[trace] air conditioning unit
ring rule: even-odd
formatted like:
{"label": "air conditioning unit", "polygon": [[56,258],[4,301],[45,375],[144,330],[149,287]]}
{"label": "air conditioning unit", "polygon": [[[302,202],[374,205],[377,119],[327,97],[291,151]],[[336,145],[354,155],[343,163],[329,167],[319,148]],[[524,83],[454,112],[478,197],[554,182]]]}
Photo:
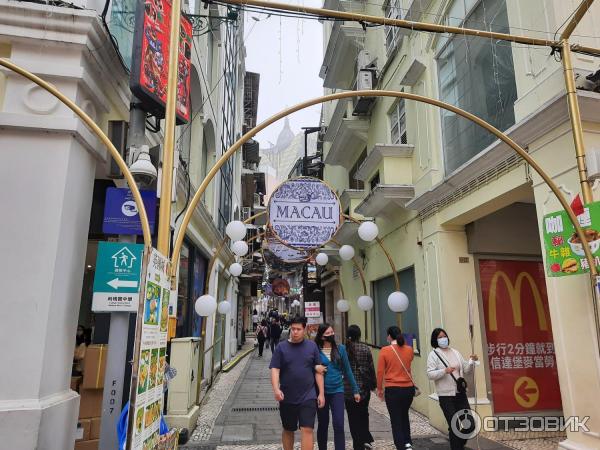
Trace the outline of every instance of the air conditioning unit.
{"label": "air conditioning unit", "polygon": [[[376,66],[375,61],[371,59],[369,52],[365,50],[361,50],[358,55],[357,60],[357,77],[356,90],[372,90],[376,84]],[[376,97],[358,97],[354,105],[353,114],[355,116],[369,115],[374,104]]]}

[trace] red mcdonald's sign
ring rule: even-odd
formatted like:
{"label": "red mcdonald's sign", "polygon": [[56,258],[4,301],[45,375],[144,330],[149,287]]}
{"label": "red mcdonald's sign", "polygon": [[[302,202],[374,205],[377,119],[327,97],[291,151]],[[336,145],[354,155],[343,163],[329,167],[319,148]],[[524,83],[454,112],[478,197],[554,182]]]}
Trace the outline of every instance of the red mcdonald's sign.
{"label": "red mcdonald's sign", "polygon": [[558,410],[562,408],[545,281],[544,268],[542,262],[507,260],[480,260],[479,265],[488,349],[487,349],[493,396],[494,413],[529,411]]}

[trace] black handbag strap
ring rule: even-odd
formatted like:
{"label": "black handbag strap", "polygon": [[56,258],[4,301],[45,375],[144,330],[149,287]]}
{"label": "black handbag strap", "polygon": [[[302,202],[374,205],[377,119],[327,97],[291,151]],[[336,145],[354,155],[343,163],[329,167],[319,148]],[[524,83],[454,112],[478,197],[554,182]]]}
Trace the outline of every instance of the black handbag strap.
{"label": "black handbag strap", "polygon": [[[434,350],[434,352],[436,355],[444,365],[447,369],[449,367],[448,365],[442,357],[438,354],[436,350]],[[458,383],[458,381],[452,372],[450,372],[451,377],[453,378],[456,383]]]}

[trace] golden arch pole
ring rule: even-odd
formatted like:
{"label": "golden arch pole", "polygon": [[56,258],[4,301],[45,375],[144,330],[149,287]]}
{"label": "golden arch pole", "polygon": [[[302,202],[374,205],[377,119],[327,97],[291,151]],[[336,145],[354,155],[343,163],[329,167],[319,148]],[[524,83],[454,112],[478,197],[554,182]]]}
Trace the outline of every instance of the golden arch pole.
{"label": "golden arch pole", "polygon": [[411,93],[382,90],[359,90],[335,93],[315,98],[286,109],[270,117],[246,133],[240,138],[224,153],[210,170],[194,195],[185,213],[174,244],[171,261],[172,268],[178,260],[186,229],[191,219],[194,210],[209,184],[222,166],[246,142],[263,129],[282,118],[302,109],[329,101],[362,96],[369,97],[385,97],[402,98],[432,105],[447,110],[475,123],[488,131],[506,144],[531,166],[550,188],[567,214],[581,242],[590,270],[590,286],[592,293],[594,313],[599,350],[600,352],[600,319],[598,315],[598,301],[595,289],[595,280],[598,274],[589,244],[579,223],[569,203],[550,177],[527,152],[509,137],[495,127],[471,113],[452,105],[439,100]]}
{"label": "golden arch pole", "polygon": [[147,214],[139,190],[131,173],[127,165],[118,151],[107,136],[93,120],[78,106],[70,99],[51,84],[5,58],[0,58],[0,65],[28,79],[47,91],[75,113],[89,128],[98,138],[102,142],[116,162],[119,168],[123,173],[129,188],[132,192],[139,213],[143,235],[144,244],[146,248],[152,248],[152,239]]}

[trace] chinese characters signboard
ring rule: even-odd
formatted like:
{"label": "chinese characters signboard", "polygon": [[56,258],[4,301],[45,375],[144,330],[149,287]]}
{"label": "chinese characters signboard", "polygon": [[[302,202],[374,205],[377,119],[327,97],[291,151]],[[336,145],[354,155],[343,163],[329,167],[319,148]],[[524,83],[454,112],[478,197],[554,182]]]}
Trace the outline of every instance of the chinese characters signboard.
{"label": "chinese characters signboard", "polygon": [[134,414],[133,423],[132,442],[128,448],[135,450],[158,447],[160,415],[163,409],[163,389],[166,355],[169,297],[170,299],[170,285],[168,265],[168,259],[153,249],[149,259],[145,280],[145,292],[141,339],[135,402],[129,411]]}
{"label": "chinese characters signboard", "polygon": [[[150,112],[160,118],[164,117],[167,94],[167,89],[170,31],[171,3],[167,0],[148,0],[138,3],[136,16],[130,85],[132,92],[144,103],[144,107]],[[192,40],[192,23],[182,14],[180,25],[180,39],[178,65],[177,90],[177,101],[176,110],[178,123],[185,123],[189,121],[191,112],[190,97],[190,79]]]}
{"label": "chinese characters signboard", "polygon": [[340,204],[336,193],[319,179],[307,177],[303,177],[286,181],[276,188],[270,198],[269,205],[269,224],[276,238],[289,246],[302,249],[314,249],[322,246],[332,238],[339,228],[341,217]]}
{"label": "chinese characters signboard", "polygon": [[486,330],[488,359],[493,395],[494,413],[551,410],[561,410],[561,401],[551,325],[547,299],[543,263],[534,261],[496,260],[479,260],[479,266]]}
{"label": "chinese characters signboard", "polygon": [[[132,194],[131,190],[126,188],[108,188],[106,191],[106,197],[103,222],[103,233],[110,234],[132,234],[141,235],[143,234],[138,210]],[[150,227],[152,233],[154,229],[156,208],[156,192],[151,190],[141,190],[140,192],[144,204]]]}
{"label": "chinese characters signboard", "polygon": [[92,311],[97,312],[136,312],[138,308],[141,272],[144,245],[140,244],[105,242],[99,242],[93,288]]}
{"label": "chinese characters signboard", "polygon": [[[585,273],[589,270],[589,264],[584,254],[583,247],[579,238],[575,233],[575,229],[571,223],[566,212],[562,210],[544,216],[542,225],[546,255],[547,276],[554,277]],[[600,232],[595,228],[600,228],[600,203],[593,203],[585,206],[583,214],[577,216],[579,223],[584,229],[585,235],[593,254],[596,266],[600,266]]]}
{"label": "chinese characters signboard", "polygon": [[306,302],[304,303],[305,313],[305,317],[310,318],[317,318],[321,317],[320,304],[319,302]]}

